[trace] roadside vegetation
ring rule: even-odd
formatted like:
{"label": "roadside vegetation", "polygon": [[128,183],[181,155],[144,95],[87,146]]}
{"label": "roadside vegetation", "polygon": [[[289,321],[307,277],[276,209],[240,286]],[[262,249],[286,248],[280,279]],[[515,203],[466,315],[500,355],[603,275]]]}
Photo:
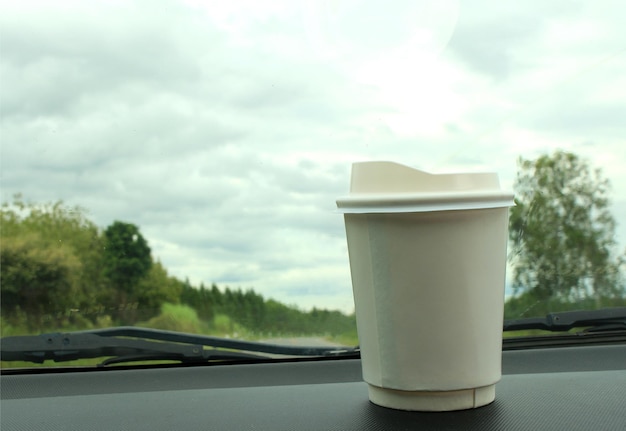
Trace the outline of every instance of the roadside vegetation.
{"label": "roadside vegetation", "polygon": [[594,168],[584,159],[570,152],[556,151],[551,154],[545,154],[533,160],[519,159],[517,177],[514,185],[516,206],[511,207],[509,225],[509,260],[513,268],[512,276],[514,295],[505,305],[505,318],[540,316],[553,312],[581,309],[593,309],[626,305],[626,290],[623,270],[626,263],[626,251],[617,249],[615,232],[616,222],[610,211],[610,184],[599,168]]}
{"label": "roadside vegetation", "polygon": [[2,225],[0,245],[2,336],[45,332],[77,330],[125,325],[134,325],[211,335],[255,339],[289,336],[316,335],[332,338],[343,337],[356,338],[355,316],[317,308],[307,311],[266,298],[250,289],[199,285],[194,287],[188,280],[181,280],[169,274],[162,264],[153,258],[148,242],[135,224],[117,221],[102,230],[88,219],[86,210],[79,207],[69,207],[62,202],[46,203],[28,203],[17,195],[11,203],[4,203],[0,212]]}
{"label": "roadside vegetation", "polygon": [[[165,267],[152,256],[149,244],[137,225],[117,220],[103,230],[88,219],[86,209],[67,206],[63,202],[43,203],[26,202],[19,194],[10,202],[3,203],[1,210],[0,255],[1,315],[0,330],[2,336],[132,325],[218,336],[251,339],[267,339],[290,336],[319,336],[346,345],[358,344],[355,317],[335,310],[317,309],[306,311],[263,296],[253,290],[205,284],[197,285],[170,275]],[[515,184],[516,206],[511,209],[510,226],[510,257],[514,270],[512,275],[515,294],[505,303],[505,319],[545,315],[549,312],[626,305],[623,269],[626,259],[615,250],[615,221],[609,211],[609,183],[584,160],[571,153],[557,152],[531,160],[519,159],[519,173]]]}

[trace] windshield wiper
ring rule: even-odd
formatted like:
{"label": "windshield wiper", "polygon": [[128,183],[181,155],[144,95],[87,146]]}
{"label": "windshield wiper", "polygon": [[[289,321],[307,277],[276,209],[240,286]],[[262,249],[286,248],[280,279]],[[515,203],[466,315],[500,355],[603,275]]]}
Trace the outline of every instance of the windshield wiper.
{"label": "windshield wiper", "polygon": [[558,312],[551,313],[542,318],[528,318],[509,320],[504,321],[504,331],[512,331],[536,329],[554,332],[563,332],[575,328],[588,328],[586,332],[626,329],[626,307],[617,307],[595,310],[585,310]]}
{"label": "windshield wiper", "polygon": [[[269,359],[276,355],[298,357],[333,356],[359,356],[359,348],[289,346],[237,340],[171,331],[134,327],[116,327],[64,333],[56,333],[28,336],[14,336],[1,338],[0,359],[4,361],[23,361],[42,363],[47,360],[58,362],[89,358],[110,357],[99,365],[133,361],[172,360],[184,362],[203,362],[225,360],[250,360]],[[504,321],[504,331],[511,331],[537,329],[555,332],[564,332],[574,328],[586,328],[585,332],[596,332],[626,329],[626,306],[596,310],[586,310],[551,313],[542,318],[527,318]]]}
{"label": "windshield wiper", "polygon": [[99,365],[106,365],[122,362],[156,360],[174,360],[184,362],[204,362],[216,360],[256,360],[273,358],[268,355],[303,356],[322,356],[343,355],[356,352],[356,349],[342,349],[334,347],[299,347],[235,340],[216,337],[137,327],[117,327],[111,328],[63,333],[56,333],[28,336],[14,336],[1,338],[0,359],[4,361],[27,361],[42,364],[46,359],[58,362],[89,358],[110,357]]}

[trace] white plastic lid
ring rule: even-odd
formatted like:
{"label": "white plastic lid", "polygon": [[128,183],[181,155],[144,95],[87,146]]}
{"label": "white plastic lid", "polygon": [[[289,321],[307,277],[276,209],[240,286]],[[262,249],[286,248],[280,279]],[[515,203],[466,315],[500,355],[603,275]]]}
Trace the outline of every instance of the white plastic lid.
{"label": "white plastic lid", "polygon": [[338,198],[336,202],[340,212],[345,213],[421,212],[509,207],[514,205],[512,192],[504,191],[500,188],[497,173],[432,174],[392,162],[377,161],[354,163],[352,167],[352,174],[350,192],[348,196]]}

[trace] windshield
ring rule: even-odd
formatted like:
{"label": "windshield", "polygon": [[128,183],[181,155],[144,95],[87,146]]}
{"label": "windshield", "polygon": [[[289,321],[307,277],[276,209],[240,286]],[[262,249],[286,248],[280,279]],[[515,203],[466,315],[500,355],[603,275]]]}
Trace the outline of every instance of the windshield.
{"label": "windshield", "polygon": [[[352,162],[390,160],[434,173],[497,172],[503,189],[514,191],[516,204],[510,211],[506,283],[503,287],[505,320],[538,317],[554,312],[625,306],[626,218],[626,154],[623,147],[626,130],[626,31],[622,22],[626,7],[619,1],[590,2],[406,1],[237,1],[187,0],[109,2],[2,1],[0,51],[2,144],[1,163],[1,337],[133,326],[266,343],[326,347],[357,346],[358,338],[344,221],[334,202],[349,189]],[[3,361],[2,367],[25,366],[23,361]],[[88,358],[75,364],[98,363]]]}

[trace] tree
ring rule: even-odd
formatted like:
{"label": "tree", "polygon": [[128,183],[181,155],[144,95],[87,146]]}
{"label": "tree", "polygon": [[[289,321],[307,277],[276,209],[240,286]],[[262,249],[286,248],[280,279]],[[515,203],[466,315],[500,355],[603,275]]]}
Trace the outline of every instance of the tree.
{"label": "tree", "polygon": [[614,238],[615,222],[609,210],[609,181],[603,178],[600,169],[592,169],[586,161],[571,153],[557,151],[550,155],[544,155],[534,160],[518,159],[519,171],[515,182],[516,204],[511,210],[509,231],[512,249],[510,256],[514,267],[513,286],[517,293],[523,293],[524,300],[528,302],[530,298],[546,307],[546,302],[573,303],[593,299],[598,307],[603,301],[623,295],[624,291],[620,284],[620,272],[621,258],[616,258],[613,252],[616,244]]}
{"label": "tree", "polygon": [[40,328],[44,316],[54,318],[66,315],[70,310],[79,308],[79,287],[77,280],[81,265],[70,247],[66,245],[53,246],[45,243],[38,234],[32,233],[21,237],[5,237],[0,243],[0,264],[1,304],[2,314],[6,316],[20,315],[20,311],[26,313],[27,321],[25,322],[31,329]]}
{"label": "tree", "polygon": [[84,208],[67,206],[60,201],[40,204],[26,203],[18,193],[12,201],[3,203],[0,209],[1,227],[0,237],[2,309],[3,315],[9,317],[25,312],[30,325],[37,325],[42,317],[65,316],[76,310],[93,308],[96,294],[104,281],[102,275],[102,240],[99,230],[86,216]]}
{"label": "tree", "polygon": [[167,303],[175,305],[179,303],[184,283],[169,275],[161,263],[157,261],[153,263],[147,274],[141,279],[137,283],[133,291],[133,295],[131,299],[137,303],[137,315],[132,317],[138,319],[145,319],[150,318],[158,314],[161,310],[163,304]]}
{"label": "tree", "polygon": [[105,230],[104,271],[107,278],[113,283],[113,287],[127,296],[131,296],[139,281],[149,273],[152,265],[151,251],[145,239],[141,234],[138,227],[133,224],[116,221]]}

